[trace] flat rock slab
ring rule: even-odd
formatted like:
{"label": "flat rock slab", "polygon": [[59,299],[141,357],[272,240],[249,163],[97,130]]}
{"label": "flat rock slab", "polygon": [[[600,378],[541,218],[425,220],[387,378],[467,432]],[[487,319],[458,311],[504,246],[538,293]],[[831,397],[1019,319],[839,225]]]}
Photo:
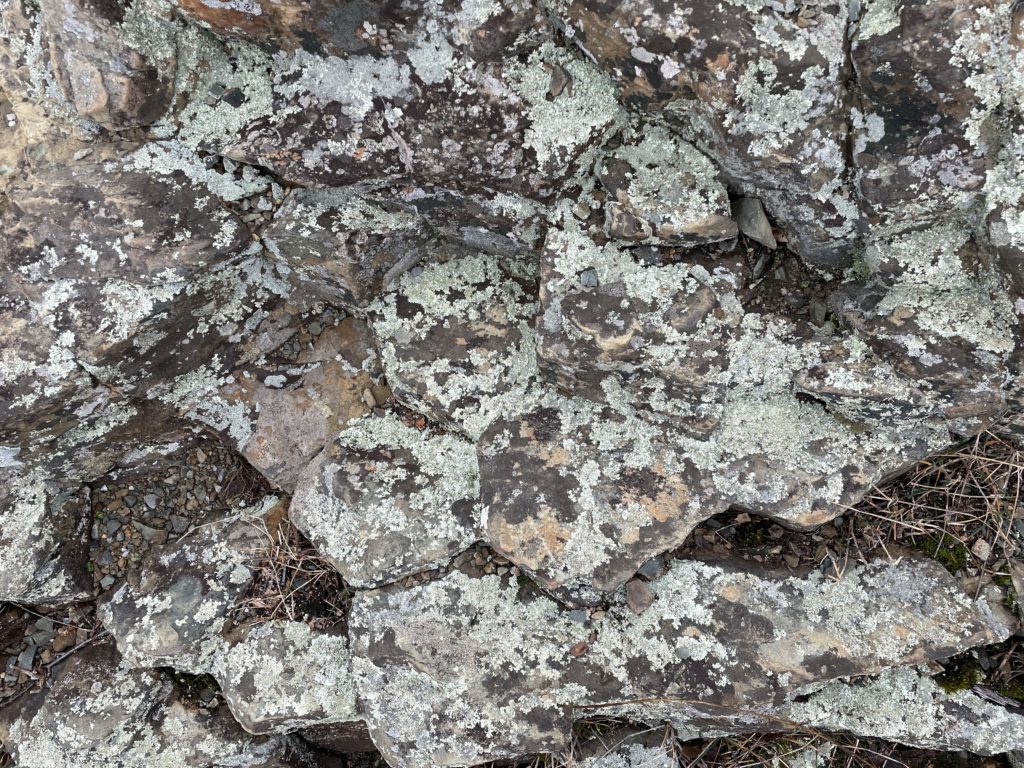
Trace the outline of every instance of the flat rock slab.
{"label": "flat rock slab", "polygon": [[573,718],[586,716],[589,706],[659,698],[713,702],[724,722],[747,709],[782,705],[788,693],[808,685],[947,656],[978,644],[1000,640],[1011,631],[963,594],[946,571],[932,561],[904,561],[849,568],[835,579],[816,572],[803,577],[752,573],[734,565],[676,561],[669,573],[651,584],[655,602],[639,616],[617,599],[602,618],[581,623],[555,602],[505,576],[470,577],[458,571],[410,590],[391,587],[356,595],[350,625],[357,695],[374,740],[393,766],[455,766],[566,748]]}
{"label": "flat rock slab", "polygon": [[120,661],[111,644],[86,649],[71,659],[51,684],[51,692],[37,709],[25,713],[10,727],[11,745],[17,764],[26,768],[204,768],[211,766],[234,766],[238,768],[271,768],[296,764],[286,757],[292,744],[283,737],[257,737],[243,731],[224,711],[202,714],[181,696],[167,672],[134,669]]}
{"label": "flat rock slab", "polygon": [[324,557],[333,563],[348,583],[360,587],[374,586],[443,564],[478,539],[479,483],[474,445],[461,437],[435,429],[412,427],[393,412],[381,417],[368,417],[353,423],[307,467],[300,478],[288,512],[296,526],[305,533]]}
{"label": "flat rock slab", "polygon": [[358,721],[347,637],[339,632],[313,632],[305,622],[278,620],[249,627],[238,641],[218,655],[212,669],[231,712],[244,729],[254,734],[287,733],[303,728]]}
{"label": "flat rock slab", "polygon": [[135,572],[98,607],[98,615],[115,640],[127,663],[141,667],[167,666],[197,674],[207,673],[225,644],[221,635],[227,624],[229,611],[252,581],[255,552],[264,539],[258,527],[259,519],[279,501],[270,496],[263,510],[250,510],[250,517],[235,511],[236,516],[205,523],[171,544],[151,549]]}
{"label": "flat rock slab", "polygon": [[399,278],[396,285],[369,308],[370,322],[381,349],[381,359],[392,391],[402,402],[475,440],[496,418],[518,411],[535,384],[538,372],[533,320],[537,311],[535,266],[528,259],[479,253],[460,253],[454,249],[445,262],[423,265]]}

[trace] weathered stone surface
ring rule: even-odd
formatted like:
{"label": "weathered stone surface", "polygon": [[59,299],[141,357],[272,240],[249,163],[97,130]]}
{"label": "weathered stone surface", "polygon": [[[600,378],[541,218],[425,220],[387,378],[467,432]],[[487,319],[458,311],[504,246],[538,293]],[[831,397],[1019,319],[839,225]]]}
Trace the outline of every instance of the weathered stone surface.
{"label": "weathered stone surface", "polygon": [[650,584],[657,599],[640,617],[617,599],[602,618],[579,624],[556,603],[504,577],[473,578],[458,571],[413,589],[390,588],[358,594],[353,608],[351,629],[357,694],[374,739],[392,765],[462,765],[567,746],[572,718],[583,716],[589,706],[648,699],[713,702],[721,718],[753,708],[783,705],[787,695],[808,685],[950,655],[960,649],[1006,636],[1012,630],[958,590],[945,570],[933,562],[908,560],[851,567],[834,579],[819,573],[786,577],[752,573],[732,565],[676,561],[667,575]]}
{"label": "weathered stone surface", "polygon": [[303,468],[350,422],[366,415],[372,410],[365,393],[387,395],[387,389],[377,383],[380,371],[369,330],[363,321],[350,317],[321,331],[309,348],[291,354],[279,347],[246,367],[235,370],[214,397],[224,412],[242,412],[223,430],[229,442],[237,438],[236,447],[251,464],[274,484],[292,492]]}
{"label": "weathered stone surface", "polygon": [[11,740],[5,744],[12,749],[18,765],[27,768],[187,768],[269,768],[299,764],[285,759],[287,750],[298,748],[280,737],[258,738],[245,733],[223,710],[201,714],[181,696],[165,672],[135,670],[121,662],[111,644],[90,648],[71,659],[52,683],[52,690],[37,710],[25,713],[10,729]]}
{"label": "weathered stone surface", "polygon": [[598,176],[608,196],[605,206],[606,226],[610,237],[628,242],[653,242],[677,245],[691,245],[728,239],[736,235],[737,227],[730,217],[727,191],[719,180],[716,166],[691,145],[675,136],[668,127],[654,124],[637,126],[619,147],[611,151],[601,159]]}
{"label": "weathered stone surface", "polygon": [[574,746],[572,756],[581,768],[677,768],[679,759],[674,755],[671,743],[665,743],[664,735],[648,730],[639,730],[622,727],[592,737],[581,743]]}
{"label": "weathered stone surface", "polygon": [[517,412],[535,384],[538,372],[533,317],[537,313],[534,266],[524,260],[477,253],[453,253],[446,262],[426,265],[401,277],[396,286],[368,309],[372,327],[381,349],[381,360],[393,393],[404,403],[474,440],[497,418]]}
{"label": "weathered stone surface", "polygon": [[220,654],[214,662],[212,671],[234,716],[245,729],[253,734],[286,733],[303,728],[358,720],[347,639],[338,632],[313,632],[306,623],[280,620],[248,627],[238,641]]}
{"label": "weathered stone surface", "polygon": [[373,586],[444,563],[478,539],[478,471],[473,444],[455,435],[405,424],[397,415],[370,417],[353,423],[307,467],[301,476],[289,510],[290,517],[349,583],[359,587]]}
{"label": "weathered stone surface", "polygon": [[233,516],[211,521],[173,543],[151,549],[137,571],[99,606],[98,615],[117,642],[118,647],[127,664],[143,668],[165,666],[197,674],[210,672],[225,646],[222,631],[227,627],[229,610],[251,582],[254,553],[262,535],[256,526],[260,517],[279,501],[269,496],[262,509],[256,510],[237,510]]}
{"label": "weathered stone surface", "polygon": [[661,109],[702,151],[715,158],[732,182],[762,199],[775,219],[791,233],[790,244],[805,257],[823,263],[842,261],[856,234],[859,212],[845,178],[846,119],[843,108],[849,64],[844,51],[849,5],[836,2],[761,5],[742,2],[698,3],[684,11],[671,2],[630,0],[624,3],[572,2],[552,5],[571,31],[571,38],[621,85],[624,101],[646,111]]}
{"label": "weathered stone surface", "polygon": [[131,48],[121,35],[120,27],[131,4],[120,0],[99,4],[75,0],[41,0],[40,5],[50,52],[50,63],[63,93],[78,114],[113,130],[152,124],[170,103],[171,89],[167,69],[159,71],[143,52]]}

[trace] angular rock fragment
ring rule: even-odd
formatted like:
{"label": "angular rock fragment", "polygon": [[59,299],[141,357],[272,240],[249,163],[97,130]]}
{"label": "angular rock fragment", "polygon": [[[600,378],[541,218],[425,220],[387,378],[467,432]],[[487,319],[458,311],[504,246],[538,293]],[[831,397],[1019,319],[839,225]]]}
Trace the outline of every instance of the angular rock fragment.
{"label": "angular rock fragment", "polygon": [[288,756],[300,747],[281,737],[255,737],[242,730],[223,710],[202,714],[179,693],[165,672],[136,670],[121,662],[111,644],[87,648],[68,661],[51,684],[52,690],[37,709],[25,712],[11,725],[9,745],[19,766],[27,768],[108,768],[115,765],[125,768],[150,768],[155,765],[179,768],[207,768],[214,766],[261,768],[300,764]]}
{"label": "angular rock fragment", "polygon": [[356,690],[375,741],[393,766],[475,764],[488,760],[566,747],[573,717],[587,717],[588,707],[653,700],[678,708],[712,701],[709,717],[727,725],[746,712],[783,705],[788,694],[813,684],[941,657],[1006,636],[1011,628],[989,618],[988,612],[958,590],[947,572],[935,562],[906,560],[851,567],[832,578],[817,572],[803,577],[753,573],[735,565],[676,561],[668,574],[650,584],[656,600],[640,617],[617,599],[602,618],[579,624],[553,601],[496,575],[476,578],[455,571],[441,579],[408,589],[393,587],[357,594],[351,619]]}
{"label": "angular rock fragment", "polygon": [[435,420],[476,440],[495,419],[518,411],[536,383],[537,363],[535,336],[532,326],[537,307],[532,266],[522,260],[477,253],[451,255],[446,262],[425,265],[415,273],[404,274],[395,287],[369,308],[371,324],[381,349],[381,359],[391,388],[398,399]]}
{"label": "angular rock fragment", "polygon": [[812,16],[802,16],[794,6],[753,4],[740,2],[700,3],[682,12],[674,2],[630,0],[624,3],[595,5],[587,2],[551,3],[552,9],[571,30],[571,39],[619,83],[625,102],[645,111],[663,110],[664,117],[703,153],[716,159],[729,180],[749,195],[760,197],[776,221],[790,232],[790,246],[815,263],[842,263],[856,234],[860,216],[845,176],[844,147],[847,133],[844,88],[850,65],[844,52],[849,6],[840,2],[813,3]]}
{"label": "angular rock fragment", "polygon": [[756,242],[773,249],[777,247],[777,243],[772,231],[771,225],[759,200],[755,198],[739,198],[733,202],[732,209],[739,231]]}
{"label": "angular rock fragment", "polygon": [[[237,449],[267,480],[288,491],[293,490],[301,472],[313,457],[350,422],[368,414],[373,406],[366,401],[366,392],[385,394],[387,390],[377,384],[374,375],[379,371],[372,339],[366,324],[350,316],[334,326],[322,329],[310,349],[302,349],[294,354],[277,349],[246,367],[233,371],[229,380],[213,397],[224,410],[239,414],[224,432],[228,441],[240,433]],[[249,429],[238,429],[246,421]]]}
{"label": "angular rock fragment", "polygon": [[313,632],[304,622],[274,621],[249,627],[241,638],[218,656],[211,670],[233,715],[246,730],[253,734],[286,733],[304,728],[358,720],[347,639],[338,632]]}
{"label": "angular rock fragment", "polygon": [[129,46],[120,29],[131,4],[120,0],[99,4],[75,0],[41,0],[40,5],[45,33],[48,39],[51,65],[63,93],[79,115],[116,130],[148,125],[156,120],[169,105],[171,94],[168,61],[152,61],[146,56],[149,52],[136,50]]}
{"label": "angular rock fragment", "polygon": [[473,445],[456,435],[409,426],[393,413],[380,418],[366,418],[352,424],[307,467],[299,481],[288,512],[294,524],[304,532],[321,554],[335,566],[349,584],[360,587],[379,585],[444,563],[478,539],[478,470]]}
{"label": "angular rock fragment", "polygon": [[605,211],[608,234],[613,238],[629,242],[651,242],[675,245],[691,245],[728,239],[736,235],[736,223],[730,218],[728,197],[714,164],[691,145],[672,134],[667,127],[654,124],[638,126],[631,139],[602,158],[598,172],[601,183],[608,195]]}
{"label": "angular rock fragment", "polygon": [[969,690],[948,694],[932,679],[913,668],[895,668],[865,680],[836,681],[825,684],[781,709],[781,717],[814,729],[849,732],[855,735],[882,739],[925,749],[964,750],[981,755],[999,754],[1024,747],[1024,717],[1017,711],[989,702]]}
{"label": "angular rock fragment", "polygon": [[229,611],[251,583],[253,559],[262,535],[257,527],[259,518],[280,502],[269,496],[262,508],[246,514],[244,510],[236,511],[236,516],[215,520],[198,527],[188,535],[168,545],[151,549],[136,572],[98,607],[98,615],[115,640],[126,663],[140,667],[169,666],[179,670],[200,674],[209,672],[225,644],[221,634],[227,625]]}

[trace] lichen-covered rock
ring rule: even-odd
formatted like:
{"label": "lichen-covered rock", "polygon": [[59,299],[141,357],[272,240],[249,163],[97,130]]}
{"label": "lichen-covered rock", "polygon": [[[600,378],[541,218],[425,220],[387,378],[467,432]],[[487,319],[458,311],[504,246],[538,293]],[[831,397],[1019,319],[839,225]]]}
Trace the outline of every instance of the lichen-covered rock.
{"label": "lichen-covered rock", "polygon": [[731,219],[727,191],[719,180],[717,167],[691,145],[674,135],[667,127],[655,124],[637,126],[619,147],[607,153],[600,161],[598,176],[608,197],[605,207],[606,227],[610,237],[628,242],[652,242],[676,245],[690,245],[729,239],[737,234],[737,226]]}
{"label": "lichen-covered rock", "polygon": [[790,244],[805,257],[820,263],[843,262],[856,236],[860,215],[846,178],[846,144],[845,84],[850,68],[845,50],[850,8],[846,2],[780,3],[767,5],[739,0],[695,4],[685,9],[664,0],[630,0],[624,3],[548,2],[568,28],[572,40],[619,82],[624,100],[640,110],[659,111],[704,153],[715,158],[731,181],[764,201],[773,217],[791,233]]}
{"label": "lichen-covered rock", "polygon": [[286,733],[302,728],[356,721],[360,718],[356,708],[348,643],[344,634],[331,631],[314,631],[304,622],[275,621],[248,627],[238,641],[218,655],[212,670],[233,715],[246,730],[253,734]]}
{"label": "lichen-covered rock", "polygon": [[168,69],[159,70],[144,52],[130,48],[119,29],[131,4],[120,0],[99,4],[75,0],[41,0],[40,7],[50,51],[51,65],[63,93],[78,114],[115,130],[147,125],[155,121],[169,105],[171,93]]}
{"label": "lichen-covered rock", "polygon": [[[378,384],[379,367],[371,336],[365,323],[350,316],[337,324],[320,330],[310,348],[302,348],[286,339],[287,352],[280,347],[235,371],[213,397],[223,411],[239,414],[223,430],[228,441],[238,436],[237,448],[252,466],[278,487],[292,492],[301,472],[314,456],[350,422],[368,414],[373,406],[374,392],[385,398],[388,389]],[[207,400],[207,410],[217,410]]]}
{"label": "lichen-covered rock", "polygon": [[572,757],[581,768],[677,768],[679,763],[671,742],[656,731],[631,729],[627,727],[620,727],[590,738],[575,745],[572,751]]}
{"label": "lichen-covered rock", "polygon": [[111,644],[86,649],[72,658],[51,683],[51,691],[38,708],[24,713],[11,727],[9,746],[19,766],[26,768],[270,768],[299,764],[285,758],[288,752],[299,747],[279,737],[256,737],[244,732],[223,710],[201,713],[183,698],[166,672],[134,669],[120,661]]}
{"label": "lichen-covered rock", "polygon": [[380,346],[382,363],[392,391],[400,401],[475,440],[496,418],[518,412],[536,384],[538,371],[535,336],[532,325],[537,309],[534,269],[527,261],[479,253],[453,254],[443,263],[428,264],[399,278],[397,285],[369,308],[371,325]]}
{"label": "lichen-covered rock", "polygon": [[357,694],[374,739],[392,765],[470,765],[493,759],[566,748],[573,718],[586,716],[588,708],[634,700],[711,702],[724,723],[745,710],[783,705],[787,694],[811,684],[946,656],[974,645],[1006,637],[1012,629],[958,590],[947,572],[935,562],[908,560],[851,567],[833,578],[817,572],[803,577],[753,573],[733,565],[676,561],[668,574],[650,584],[656,600],[639,616],[617,599],[601,618],[577,622],[566,608],[505,576],[472,577],[459,571],[409,590],[390,587],[357,595],[353,608],[351,631]]}
{"label": "lichen-covered rock", "polygon": [[370,417],[352,423],[307,467],[300,478],[288,512],[294,524],[305,533],[325,558],[332,562],[349,584],[361,587],[378,585],[444,563],[478,539],[478,469],[473,444],[453,434],[409,425],[393,413],[380,418]]}
{"label": "lichen-covered rock", "polygon": [[907,221],[934,222],[975,205],[985,181],[991,138],[986,123],[1000,104],[1000,82],[1013,79],[1013,63],[1007,56],[1006,44],[1010,35],[1011,3],[974,3],[957,0],[923,3],[868,2],[856,22],[851,55],[856,72],[857,100],[851,111],[853,118],[853,161],[857,170],[858,193],[871,224],[887,226]]}
{"label": "lichen-covered rock", "polygon": [[261,517],[280,502],[269,496],[258,510],[236,510],[232,516],[210,521],[175,542],[151,549],[137,570],[98,607],[98,615],[115,640],[126,663],[143,668],[165,666],[196,674],[209,673],[226,644],[222,634],[228,624],[228,612],[251,583],[253,562],[262,534],[257,526]]}

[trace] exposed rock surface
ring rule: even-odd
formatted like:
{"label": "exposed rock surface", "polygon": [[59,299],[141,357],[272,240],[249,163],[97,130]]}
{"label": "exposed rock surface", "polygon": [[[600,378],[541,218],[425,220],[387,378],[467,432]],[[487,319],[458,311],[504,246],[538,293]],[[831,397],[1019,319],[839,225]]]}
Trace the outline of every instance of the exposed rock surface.
{"label": "exposed rock surface", "polygon": [[[998,701],[940,689],[925,664],[1009,636],[998,584],[962,585],[933,562],[912,558],[839,567],[828,551],[789,573],[675,555],[695,527],[728,510],[804,531],[844,516],[877,483],[983,429],[1017,419],[1024,404],[1024,6],[1011,0],[829,1],[351,0],[7,0],[0,16],[0,599],[38,611],[69,605],[100,622],[40,665],[15,642],[7,676],[28,686],[0,708],[2,744],[22,766],[287,766],[373,741],[392,766],[458,766],[566,749],[574,723],[596,714],[673,727],[680,738],[797,726],[879,736],[922,747],[990,753],[1024,749],[1022,719]],[[213,440],[234,457],[202,483],[144,470]],[[670,749],[629,733],[623,743],[579,755],[589,768],[668,763]],[[239,607],[259,585],[330,614],[279,608],[242,626]],[[214,691],[201,707],[189,698],[190,686]],[[992,540],[968,542],[990,562]]]}

